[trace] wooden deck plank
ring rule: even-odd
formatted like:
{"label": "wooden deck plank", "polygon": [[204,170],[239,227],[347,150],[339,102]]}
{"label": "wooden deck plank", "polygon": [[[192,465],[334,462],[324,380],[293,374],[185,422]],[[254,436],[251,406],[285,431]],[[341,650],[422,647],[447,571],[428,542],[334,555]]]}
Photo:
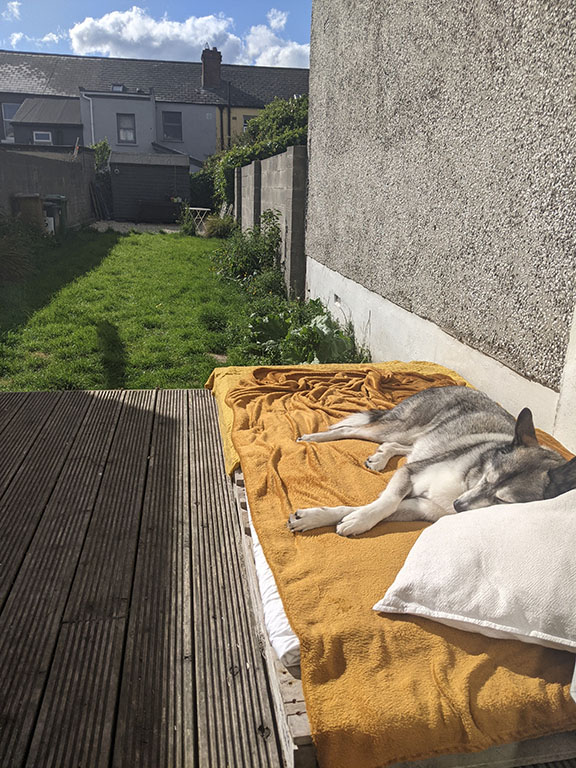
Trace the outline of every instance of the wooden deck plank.
{"label": "wooden deck plank", "polygon": [[230,766],[250,768],[278,766],[283,765],[277,731],[269,700],[268,685],[262,653],[255,640],[254,621],[248,598],[247,582],[242,559],[241,524],[233,500],[231,487],[224,470],[215,403],[209,392],[191,391],[191,419],[192,582],[199,765],[220,768]]}
{"label": "wooden deck plank", "polygon": [[[15,768],[23,764],[32,733],[41,696],[50,664],[70,586],[81,550],[119,413],[122,395],[118,392],[89,395],[90,407],[71,446],[70,451],[0,618],[0,690],[2,694],[0,701],[0,765],[9,765]],[[101,438],[97,441],[92,439],[95,433]]]}
{"label": "wooden deck plank", "polygon": [[128,610],[131,597],[135,558],[148,465],[148,457],[152,430],[155,392],[127,392],[110,451],[84,545],[72,585],[26,765],[38,768],[60,768],[79,765],[91,768],[108,768],[111,758]]}
{"label": "wooden deck plank", "polygon": [[194,725],[190,597],[190,531],[188,431],[187,393],[183,391],[158,392],[148,478],[145,495],[125,658],[113,763],[115,768],[156,768],[163,765],[172,768],[190,768],[194,766]]}
{"label": "wooden deck plank", "polygon": [[[2,438],[2,442],[15,438],[15,448],[6,465],[1,462],[3,458],[0,454],[0,465],[4,472],[5,487],[0,502],[0,607],[4,603],[29,546],[85,414],[91,403],[90,397],[82,392],[65,392],[51,398],[29,397],[23,409],[22,419],[18,418],[12,420]],[[13,433],[21,428],[23,433]]]}

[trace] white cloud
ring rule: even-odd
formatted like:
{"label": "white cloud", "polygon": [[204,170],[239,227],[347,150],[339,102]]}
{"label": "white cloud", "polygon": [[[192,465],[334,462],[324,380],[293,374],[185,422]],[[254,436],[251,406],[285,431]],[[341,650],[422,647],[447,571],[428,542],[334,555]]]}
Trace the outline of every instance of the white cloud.
{"label": "white cloud", "polygon": [[283,11],[279,11],[278,9],[272,8],[267,15],[268,22],[270,27],[275,30],[282,30],[285,26],[287,21],[288,13]]}
{"label": "white cloud", "polygon": [[246,52],[251,63],[261,66],[309,67],[309,60],[310,48],[308,44],[302,44],[282,39],[270,28],[264,25],[252,26],[246,38]]}
{"label": "white cloud", "polygon": [[235,61],[242,53],[242,40],[232,33],[233,20],[222,15],[213,15],[201,17],[190,17],[183,22],[170,21],[165,17],[156,21],[141,7],[133,6],[129,11],[115,11],[98,18],[87,17],[69,30],[73,52],[80,54],[101,54],[117,57],[199,60],[202,50],[206,45],[218,47],[222,52],[224,61]]}
{"label": "white cloud", "polygon": [[15,49],[18,44],[22,39],[25,35],[22,33],[12,33],[10,36],[10,43],[13,49]]}
{"label": "white cloud", "polygon": [[53,43],[57,43],[67,35],[54,33],[50,32],[52,33],[48,33],[38,40],[37,42],[42,44]]}
{"label": "white cloud", "polygon": [[270,10],[267,16],[269,24],[253,26],[243,40],[234,33],[234,20],[221,14],[198,17],[192,16],[181,22],[171,21],[165,16],[156,20],[142,7],[134,6],[126,11],[113,11],[98,18],[88,17],[73,26],[69,31],[72,49],[77,54],[97,54],[118,57],[199,61],[203,47],[217,47],[222,53],[224,63],[307,67],[309,60],[309,47],[283,38],[276,33],[282,30],[286,22],[288,13],[274,9]]}
{"label": "white cloud", "polygon": [[9,21],[14,21],[20,19],[20,8],[22,3],[17,0],[12,0],[6,4],[6,8],[1,15],[4,20]]}

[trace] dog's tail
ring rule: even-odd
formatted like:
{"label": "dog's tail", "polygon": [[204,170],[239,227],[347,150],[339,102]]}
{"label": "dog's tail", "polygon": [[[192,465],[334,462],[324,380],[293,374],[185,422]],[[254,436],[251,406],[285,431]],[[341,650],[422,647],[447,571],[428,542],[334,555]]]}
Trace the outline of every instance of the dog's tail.
{"label": "dog's tail", "polygon": [[347,427],[355,427],[353,428],[362,427],[373,423],[379,418],[374,414],[380,414],[383,412],[374,410],[375,411],[368,411],[355,413],[341,421],[330,426],[328,430],[332,430],[336,428]]}

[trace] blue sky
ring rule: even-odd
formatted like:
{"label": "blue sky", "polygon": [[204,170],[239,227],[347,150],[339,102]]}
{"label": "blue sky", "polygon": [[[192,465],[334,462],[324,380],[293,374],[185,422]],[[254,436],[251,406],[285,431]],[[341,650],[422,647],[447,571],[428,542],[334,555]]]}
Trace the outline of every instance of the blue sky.
{"label": "blue sky", "polygon": [[311,0],[250,0],[246,2],[233,2],[229,0],[210,0],[204,3],[179,0],[133,0],[123,4],[120,0],[78,0],[73,4],[65,0],[0,0],[0,49],[70,53],[90,55],[188,60],[199,61],[201,51],[206,45],[218,47],[223,53],[223,63],[254,64],[265,66],[308,66]]}

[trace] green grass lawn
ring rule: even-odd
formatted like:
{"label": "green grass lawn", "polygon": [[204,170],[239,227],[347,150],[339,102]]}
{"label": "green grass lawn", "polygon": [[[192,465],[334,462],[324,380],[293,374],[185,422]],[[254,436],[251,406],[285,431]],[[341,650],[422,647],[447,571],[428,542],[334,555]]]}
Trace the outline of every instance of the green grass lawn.
{"label": "green grass lawn", "polygon": [[210,372],[219,362],[210,354],[225,352],[223,329],[226,323],[245,303],[245,294],[239,286],[221,281],[210,266],[210,254],[220,242],[171,234],[120,234],[84,231],[70,235],[60,246],[43,248],[22,280],[0,286],[0,390],[104,389],[111,388],[201,388]]}

